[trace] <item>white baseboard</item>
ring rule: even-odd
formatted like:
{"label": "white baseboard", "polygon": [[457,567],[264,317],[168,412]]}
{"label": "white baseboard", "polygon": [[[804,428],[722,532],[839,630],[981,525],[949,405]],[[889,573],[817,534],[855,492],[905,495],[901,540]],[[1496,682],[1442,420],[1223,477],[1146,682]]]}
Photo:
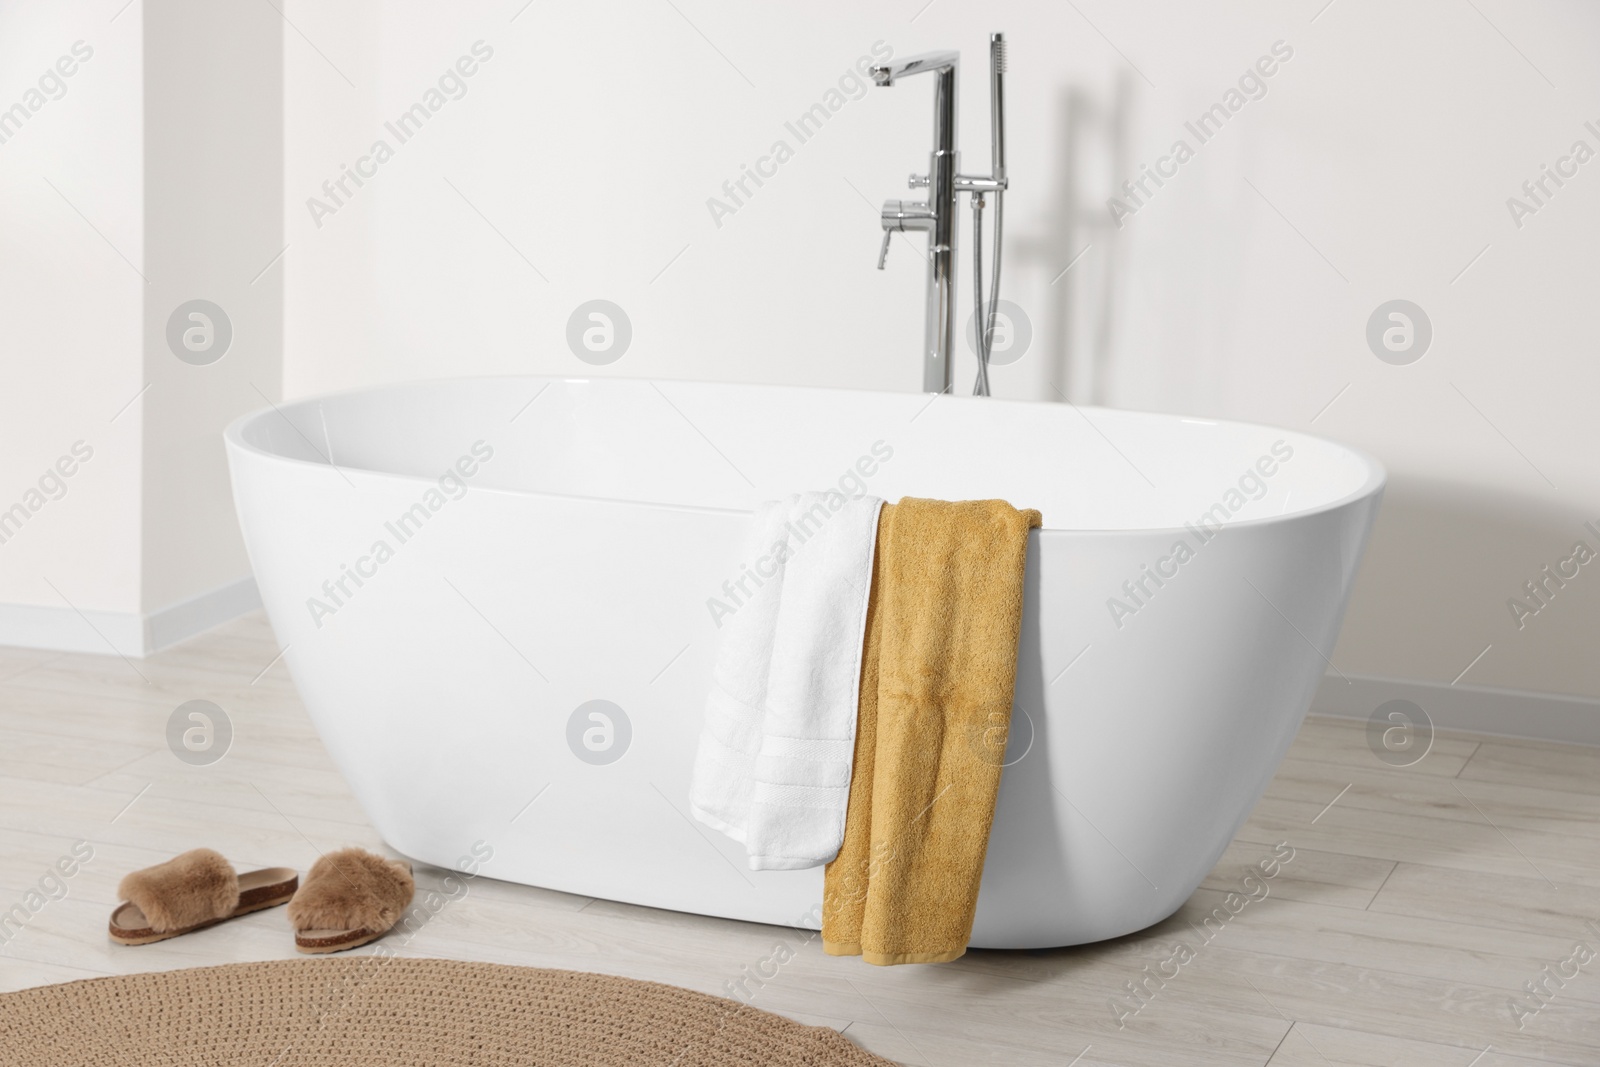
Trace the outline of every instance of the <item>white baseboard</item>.
{"label": "white baseboard", "polygon": [[1378,706],[1393,699],[1408,699],[1424,710],[1436,728],[1554,742],[1600,745],[1600,699],[1473,686],[1411,681],[1352,675],[1347,678],[1331,674],[1325,676],[1312,703],[1311,713],[1367,720]]}
{"label": "white baseboard", "polygon": [[69,607],[0,604],[0,645],[53,651],[110,654],[141,658],[183,641],[259,607],[261,602],[253,576],[248,576],[148,614],[89,611],[80,612]]}
{"label": "white baseboard", "polygon": [[79,612],[70,608],[6,603],[0,605],[0,645],[42,650],[106,654],[118,653],[128,656],[143,656],[143,620],[138,614],[92,611]]}
{"label": "white baseboard", "polygon": [[145,655],[179,643],[214,627],[261,607],[261,601],[254,577],[249,576],[146,615],[144,621]]}

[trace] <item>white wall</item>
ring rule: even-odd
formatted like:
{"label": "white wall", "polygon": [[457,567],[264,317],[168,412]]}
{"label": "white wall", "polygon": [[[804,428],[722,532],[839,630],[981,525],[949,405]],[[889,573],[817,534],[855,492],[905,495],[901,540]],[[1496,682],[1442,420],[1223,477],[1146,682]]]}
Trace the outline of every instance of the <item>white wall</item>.
{"label": "white wall", "polygon": [[[0,321],[6,326],[0,396],[0,510],[20,504],[0,546],[0,643],[139,655],[220,621],[256,603],[252,580],[233,514],[220,431],[229,419],[278,398],[281,381],[281,272],[263,269],[281,248],[281,18],[267,5],[220,5],[194,0],[0,6],[0,109],[22,104],[0,147]],[[198,296],[219,303],[232,321],[234,342],[221,359],[205,367],[180,361],[167,344],[166,323],[176,305]],[[30,496],[49,467],[64,455],[73,475]],[[72,74],[58,81],[46,74],[61,57]],[[88,461],[70,462],[76,443]]]}
{"label": "white wall", "polygon": [[[141,387],[143,252],[141,113],[142,52],[136,11],[112,21],[103,4],[0,4],[0,110],[37,103],[18,127],[0,124],[0,242],[0,383],[0,509],[37,504],[20,529],[0,525],[0,602],[39,609],[25,615],[41,625],[58,626],[72,605],[94,618],[140,611],[140,446],[143,412],[133,399]],[[80,440],[93,456],[62,483],[30,497],[50,468]],[[27,636],[0,619],[0,642],[18,643]],[[75,73],[57,82],[46,76],[63,56]],[[72,56],[77,42],[90,53],[85,61]]]}
{"label": "white wall", "polygon": [[[141,0],[146,58],[145,100],[146,256],[150,284],[145,290],[144,359],[147,380],[143,501],[143,605],[152,612],[249,581],[250,568],[238,530],[221,432],[232,418],[279,400],[281,380],[282,222],[282,20],[269,4],[218,4],[211,0]],[[220,360],[196,366],[175,357],[166,334],[173,309],[195,299],[207,299],[221,308],[231,324],[232,342]]]}
{"label": "white wall", "polygon": [[[928,88],[913,81],[851,101],[733,217],[716,227],[705,205],[879,39],[901,54],[957,46],[968,60],[960,109],[968,170],[987,166],[986,32],[1009,32],[1011,164],[1005,291],[1033,320],[1033,350],[995,373],[998,394],[1257,420],[1319,431],[1377,453],[1393,474],[1384,511],[1335,661],[1345,673],[1600,697],[1600,657],[1592,656],[1600,610],[1600,566],[1588,568],[1519,631],[1506,602],[1585,534],[1582,521],[1600,518],[1600,473],[1588,428],[1600,387],[1587,297],[1600,279],[1591,241],[1600,221],[1600,161],[1589,164],[1536,215],[1514,226],[1505,201],[1579,137],[1600,148],[1582,122],[1600,118],[1600,12],[1585,4],[1308,2],[1206,4],[911,4],[535,3],[328,5],[292,0],[287,11],[327,60],[298,38],[286,43],[286,396],[407,378],[509,372],[637,375],[917,389],[922,268],[911,245],[896,242],[888,272],[875,272],[876,201],[899,195],[928,150]],[[480,38],[495,55],[349,202],[314,226],[306,202]],[[1277,40],[1294,50],[1250,103],[1184,165],[1119,231],[1106,223],[1113,186],[1155,160]],[[578,362],[562,342],[567,314],[593,296],[617,301],[633,319],[636,340],[622,361],[597,371]],[[1380,362],[1363,337],[1369,313],[1395,297],[1420,303],[1436,331],[1430,352],[1409,367]]]}
{"label": "white wall", "polygon": [[[1582,123],[1600,119],[1600,82],[1591,60],[1600,31],[1600,10],[1580,5],[1449,4],[1381,5],[1340,2],[1309,24],[1303,16],[1228,36],[1238,44],[1189,65],[1190,105],[1153,111],[1133,145],[1135,159],[1149,159],[1180,117],[1196,114],[1271,36],[1282,36],[1297,49],[1262,100],[1252,104],[1125,228],[1130,275],[1118,319],[1122,331],[1107,394],[1114,403],[1306,426],[1368,449],[1387,463],[1393,480],[1335,660],[1348,673],[1451,683],[1487,648],[1461,683],[1597,697],[1600,661],[1584,653],[1600,634],[1600,568],[1588,568],[1520,630],[1506,602],[1581,539],[1600,549],[1582,523],[1600,518],[1600,471],[1584,429],[1600,390],[1587,307],[1600,275],[1588,238],[1600,221],[1600,163],[1589,164],[1536,215],[1515,226],[1505,200],[1580,137],[1600,151],[1600,138]],[[1381,302],[1409,298],[1429,312],[1436,334],[1430,351],[1416,364],[1393,367],[1375,358],[1363,339],[1366,318]],[[1139,63],[1149,74],[1184,64],[1185,50],[1108,15],[1103,30],[1147,45]]]}

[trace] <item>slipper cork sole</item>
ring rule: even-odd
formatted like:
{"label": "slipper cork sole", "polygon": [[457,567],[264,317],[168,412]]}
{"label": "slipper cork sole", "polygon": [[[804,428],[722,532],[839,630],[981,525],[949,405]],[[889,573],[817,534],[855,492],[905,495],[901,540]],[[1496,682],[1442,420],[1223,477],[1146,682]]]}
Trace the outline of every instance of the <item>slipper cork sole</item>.
{"label": "slipper cork sole", "polygon": [[298,874],[293,868],[277,867],[250,872],[239,876],[240,894],[239,904],[231,914],[179,929],[158,932],[150,928],[142,910],[130,903],[123,903],[114,911],[109,923],[109,935],[112,940],[122,945],[142,945],[158,942],[207,928],[252,912],[287,904],[298,888]]}
{"label": "slipper cork sole", "polygon": [[[295,932],[295,943],[297,951],[306,954],[326,954],[355,948],[379,939],[389,932],[392,926],[376,932],[366,928],[342,930],[324,930],[312,929]],[[412,874],[412,868],[407,863],[407,872]]]}
{"label": "slipper cork sole", "polygon": [[364,928],[356,930],[310,930],[297,932],[295,936],[296,951],[306,954],[326,954],[354,948],[367,944],[383,936],[388,930],[376,932]]}

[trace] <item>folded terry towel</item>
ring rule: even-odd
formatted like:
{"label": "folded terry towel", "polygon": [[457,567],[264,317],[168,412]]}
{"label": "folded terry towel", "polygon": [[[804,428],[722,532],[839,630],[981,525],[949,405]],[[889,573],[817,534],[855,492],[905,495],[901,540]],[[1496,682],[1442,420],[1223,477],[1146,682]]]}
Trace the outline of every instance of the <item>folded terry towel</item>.
{"label": "folded terry towel", "polygon": [[691,809],[695,817],[746,844],[751,870],[798,869],[819,866],[834,858],[843,839],[853,757],[863,638],[880,498],[813,492],[762,505],[755,515],[743,558],[753,564],[733,585],[748,596],[726,617],[691,786]]}
{"label": "folded terry towel", "polygon": [[825,952],[859,956],[876,965],[947,962],[963,955],[970,936],[1003,760],[1003,746],[995,744],[1008,727],[1014,690],[1028,530],[1042,524],[1039,511],[1014,509],[1004,501],[946,502],[908,498],[882,509],[867,626],[852,788],[843,847],[826,871],[822,932]]}

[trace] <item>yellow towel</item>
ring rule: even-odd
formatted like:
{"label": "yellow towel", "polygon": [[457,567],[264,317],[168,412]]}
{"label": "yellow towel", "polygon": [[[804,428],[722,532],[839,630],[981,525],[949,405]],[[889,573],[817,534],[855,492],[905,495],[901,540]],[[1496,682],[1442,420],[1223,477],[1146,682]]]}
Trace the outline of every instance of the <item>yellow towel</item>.
{"label": "yellow towel", "polygon": [[1039,511],[1019,511],[1003,501],[947,502],[908,498],[882,508],[867,619],[853,774],[842,849],[826,870],[822,933],[826,953],[857,956],[877,965],[948,962],[964,954],[971,930],[1001,770],[1014,690],[1028,528],[1042,525]]}

